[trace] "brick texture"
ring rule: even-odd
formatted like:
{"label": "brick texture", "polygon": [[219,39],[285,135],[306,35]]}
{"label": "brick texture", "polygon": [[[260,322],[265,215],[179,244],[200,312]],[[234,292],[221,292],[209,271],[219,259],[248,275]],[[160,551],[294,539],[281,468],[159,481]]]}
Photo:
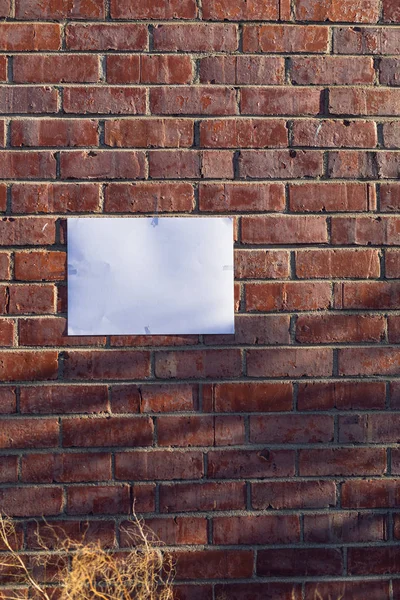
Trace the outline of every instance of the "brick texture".
{"label": "brick texture", "polygon": [[[176,600],[394,600],[400,597],[400,480],[400,183],[400,10],[398,0],[0,0],[0,509],[21,521],[20,548],[37,552],[32,520],[44,515],[78,538],[86,526],[88,539],[122,551],[131,544],[123,528],[132,506],[173,552],[176,563]],[[156,213],[186,216],[232,216],[235,221],[235,333],[231,335],[105,336],[67,336],[66,221],[67,216],[139,217]],[[9,597],[4,578],[0,580],[0,599]]]}

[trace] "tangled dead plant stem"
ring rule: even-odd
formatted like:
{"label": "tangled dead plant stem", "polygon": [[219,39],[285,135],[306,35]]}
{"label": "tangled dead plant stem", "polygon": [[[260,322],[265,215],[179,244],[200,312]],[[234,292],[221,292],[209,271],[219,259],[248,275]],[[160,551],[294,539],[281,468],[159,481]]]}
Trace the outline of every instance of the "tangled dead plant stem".
{"label": "tangled dead plant stem", "polygon": [[[133,548],[128,551],[109,551],[102,548],[99,541],[87,543],[83,537],[81,541],[74,540],[57,528],[47,523],[46,526],[56,541],[54,547],[45,542],[37,527],[36,535],[40,551],[34,554],[21,553],[18,549],[16,528],[14,523],[10,518],[0,515],[0,540],[6,551],[0,555],[0,569],[15,585],[28,587],[37,599],[44,600],[111,600],[173,600],[172,584],[174,569],[171,555],[165,551],[152,532],[148,530],[140,519],[134,514],[126,530]],[[20,600],[21,596],[11,590],[6,594],[9,600]],[[40,578],[34,574],[39,570],[52,574],[49,581],[48,577]]]}

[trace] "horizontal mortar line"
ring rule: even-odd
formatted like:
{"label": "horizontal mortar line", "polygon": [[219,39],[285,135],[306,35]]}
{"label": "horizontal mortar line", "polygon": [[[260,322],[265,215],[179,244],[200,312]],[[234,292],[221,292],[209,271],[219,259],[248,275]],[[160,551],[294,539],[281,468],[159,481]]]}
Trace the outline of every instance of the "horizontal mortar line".
{"label": "horizontal mortar line", "polygon": [[340,28],[344,25],[351,27],[358,26],[363,29],[388,28],[398,28],[400,24],[382,20],[366,23],[350,21],[334,21],[302,20],[296,19],[296,22],[278,20],[278,13],[276,19],[262,19],[254,20],[248,19],[228,20],[206,19],[201,18],[183,19],[178,19],[122,18],[117,17],[113,18],[100,19],[80,18],[78,20],[71,17],[66,17],[62,19],[50,18],[44,18],[36,20],[32,19],[23,19],[16,17],[6,17],[2,23],[9,24],[50,24],[72,25],[70,24],[83,25],[108,25],[113,24],[118,25],[129,24],[164,25],[196,25],[200,24],[235,25],[250,25],[267,26],[272,25],[277,26],[294,27],[308,25],[322,25],[326,28]]}
{"label": "horizontal mortar line", "polygon": [[[323,91],[330,88],[346,90],[352,89],[365,90],[373,90],[400,91],[398,87],[381,84],[378,86],[373,83],[369,84],[351,83],[345,84],[341,83],[337,84],[327,83],[290,84],[286,83],[274,84],[251,84],[229,83],[208,83],[196,82],[188,84],[162,83],[143,83],[119,84],[99,81],[91,82],[68,82],[58,81],[56,82],[0,82],[0,89],[16,88],[21,86],[34,88],[38,87],[49,86],[59,89],[68,88],[66,89],[84,88],[85,90],[94,89],[117,89],[121,87],[144,89],[151,87],[159,87],[168,91],[174,91],[205,88],[218,90],[233,89],[243,87],[262,91],[265,90],[308,90]],[[176,57],[176,51],[172,54]]]}
{"label": "horizontal mortar line", "polygon": [[[66,55],[107,57],[119,54],[123,56],[169,56],[173,55],[178,57],[185,56],[191,56],[194,60],[205,58],[203,53],[209,53],[209,58],[222,57],[242,57],[257,58],[261,57],[266,59],[275,57],[282,58],[286,56],[288,58],[300,56],[306,58],[353,58],[360,59],[360,63],[366,58],[370,58],[375,56],[382,57],[398,58],[398,54],[394,52],[387,52],[384,48],[379,51],[364,49],[363,52],[350,51],[344,52],[338,52],[320,51],[314,52],[310,50],[282,50],[272,49],[267,51],[259,50],[249,50],[245,51],[237,50],[218,50],[214,49],[204,50],[167,49],[159,48],[146,49],[124,48],[64,48],[59,50],[42,48],[21,50],[14,48],[7,49],[2,47],[0,54],[4,54],[12,59],[15,56],[38,56],[42,57],[47,56],[62,56]],[[394,27],[400,35],[400,25]],[[215,85],[213,82],[208,85]]]}
{"label": "horizontal mortar line", "polygon": [[223,409],[213,411],[203,410],[197,408],[182,410],[174,410],[172,401],[170,410],[163,412],[157,412],[150,410],[143,410],[136,412],[130,412],[107,409],[101,410],[94,412],[83,411],[55,412],[39,410],[33,411],[21,411],[13,413],[2,414],[2,418],[9,419],[53,418],[54,419],[60,417],[65,419],[85,417],[89,415],[98,416],[98,418],[121,417],[132,418],[136,416],[156,418],[169,417],[182,417],[186,418],[201,417],[229,417],[233,416],[244,417],[267,417],[299,415],[314,417],[319,415],[336,417],[334,416],[351,417],[356,410],[357,415],[372,416],[376,415],[381,416],[391,414],[398,414],[400,410],[400,406],[389,409],[382,408],[345,408],[335,407],[323,409],[313,408],[278,410],[269,409],[253,411],[250,409],[241,411],[237,410],[229,410],[223,411]]}
{"label": "horizontal mortar line", "polygon": [[[221,121],[243,121],[250,119],[241,115],[199,115],[195,117],[189,117],[185,114],[181,115],[175,115],[167,114],[162,116],[141,114],[136,115],[130,114],[122,115],[116,114],[103,114],[98,120],[113,122],[117,120],[126,122],[131,121],[134,123],[142,121],[157,121],[161,120],[174,122],[178,120],[191,123],[195,121],[204,122]],[[308,121],[319,122],[322,120],[326,120],[341,124],[345,121],[349,120],[355,123],[360,122],[360,116],[354,116],[350,119],[345,119],[335,115],[323,116],[325,115],[292,115],[289,120],[275,115],[262,115],[258,114],[251,117],[251,121],[267,122],[270,121],[281,121],[292,120],[310,122]],[[90,121],[95,119],[90,114],[82,113],[75,114],[71,113],[50,113],[46,115],[34,113],[23,113],[17,117],[18,121],[24,121],[35,122],[43,120],[65,121],[72,120],[86,120]],[[400,115],[391,117],[366,115],[361,120],[370,123],[374,123],[379,125],[382,122],[400,122]],[[9,118],[10,123],[16,121],[13,115],[2,113],[2,118]],[[146,146],[147,150],[152,146]],[[342,147],[335,147],[339,149]]]}

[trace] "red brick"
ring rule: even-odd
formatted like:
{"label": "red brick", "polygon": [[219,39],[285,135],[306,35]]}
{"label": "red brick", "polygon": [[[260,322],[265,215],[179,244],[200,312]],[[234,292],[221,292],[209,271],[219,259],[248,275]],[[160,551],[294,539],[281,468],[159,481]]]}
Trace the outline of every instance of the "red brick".
{"label": "red brick", "polygon": [[0,414],[12,414],[16,412],[16,387],[2,386],[0,390]]}
{"label": "red brick", "polygon": [[3,17],[8,17],[10,13],[11,9],[11,1],[9,0],[2,0],[0,4],[0,16]]}
{"label": "red brick", "polygon": [[55,222],[53,219],[45,218],[21,217],[17,218],[9,217],[3,217],[0,221],[0,237],[3,245],[49,245],[55,243]]}
{"label": "red brick", "polygon": [[79,454],[76,453],[72,454],[30,454],[22,457],[21,470],[21,479],[23,482],[40,483],[61,483],[65,482],[69,483],[106,481],[111,478],[111,455],[104,453],[93,453]]}
{"label": "red brick", "polygon": [[349,183],[315,183],[295,184],[289,183],[289,198],[290,210],[293,212],[356,212],[370,210],[376,209],[376,199],[375,188],[373,184]]}
{"label": "red brick", "polygon": [[169,379],[180,378],[206,378],[210,377],[214,378],[237,377],[241,375],[242,371],[242,367],[241,354],[239,349],[220,350],[208,350],[199,351],[187,350],[183,352],[176,351],[156,353],[155,364],[155,369],[156,377]]}
{"label": "red brick", "polygon": [[178,183],[150,183],[124,183],[120,184],[114,183],[107,184],[105,190],[105,211],[108,212],[134,213],[159,212],[189,212],[193,210],[194,206],[194,193],[192,184],[182,182]]}
{"label": "red brick", "polygon": [[203,397],[210,392],[212,405],[209,410],[226,413],[233,412],[263,412],[286,411],[292,410],[292,387],[290,383],[261,382],[247,382],[245,383],[228,383],[212,384],[210,391],[203,390]]}
{"label": "red brick", "polygon": [[80,379],[84,380],[91,379],[130,379],[134,378],[143,379],[149,376],[150,372],[150,353],[143,351],[130,351],[110,350],[108,351],[71,351],[65,353],[65,358],[64,373],[66,379]]}
{"label": "red brick", "polygon": [[214,446],[230,446],[241,445],[246,442],[246,438],[244,417],[238,416],[215,416]]}
{"label": "red brick", "polygon": [[385,382],[352,382],[354,381],[340,382],[331,383],[327,382],[321,383],[316,382],[304,383],[299,383],[298,396],[298,410],[330,410],[334,409],[341,410],[370,409],[368,410],[381,409],[385,407],[386,391]]}
{"label": "red brick", "polygon": [[17,281],[63,281],[66,277],[66,252],[39,251],[31,252],[15,252],[15,272],[14,276]]}
{"label": "red brick", "polygon": [[326,218],[322,217],[276,216],[263,216],[253,217],[242,217],[242,230],[241,241],[245,244],[274,244],[278,245],[291,244],[301,244],[324,243],[328,241]]}
{"label": "red brick", "polygon": [[396,507],[400,499],[400,487],[397,480],[350,480],[342,483],[342,506],[345,508],[359,509],[366,508],[387,508]]}
{"label": "red brick", "polygon": [[376,88],[372,89],[364,88],[358,88],[350,89],[338,88],[336,89],[331,89],[329,93],[329,110],[334,115],[338,114],[349,115],[382,115],[395,116],[400,115],[400,89],[394,89]]}
{"label": "red brick", "polygon": [[248,283],[245,288],[246,292],[246,310],[251,311],[265,311],[269,312],[282,311],[305,310],[316,310],[329,308],[331,303],[331,285],[327,282],[301,282],[296,281],[292,282],[278,283],[272,282]]}
{"label": "red brick", "polygon": [[18,478],[18,456],[2,456],[0,459],[0,483],[12,483],[17,482]]}
{"label": "red brick", "polygon": [[[58,111],[57,102],[57,90],[47,87],[30,87],[26,86],[8,87],[4,86],[0,88],[0,111],[5,114],[20,113],[32,114],[47,113],[55,113]],[[13,167],[18,171],[18,166]],[[32,153],[31,157],[36,157]],[[27,155],[24,162],[28,159]],[[7,157],[3,157],[2,161]]]}
{"label": "red brick", "polygon": [[284,61],[283,57],[251,56],[226,56],[209,56],[200,60],[199,73],[201,83],[220,84],[230,84],[274,85],[285,84],[285,74]]}
{"label": "red brick", "polygon": [[132,488],[132,493],[134,508],[139,514],[151,512],[155,512],[155,500],[156,484],[135,484]]}
{"label": "red brick", "polygon": [[99,113],[106,114],[110,113],[117,114],[145,114],[145,90],[137,87],[94,87],[88,88],[74,87],[64,89],[64,109],[66,113]]}
{"label": "red brick", "polygon": [[315,481],[311,480],[297,482],[293,481],[287,482],[256,482],[251,484],[252,502],[252,507],[257,510],[276,509],[276,510],[291,509],[329,508],[336,505],[336,487],[334,482],[330,481]]}
{"label": "red brick", "polygon": [[0,210],[1,212],[5,212],[7,207],[7,188],[6,184],[2,183],[0,183]]}
{"label": "red brick", "polygon": [[346,513],[341,512],[328,515],[304,515],[304,538],[306,542],[310,543],[331,544],[369,542],[374,542],[385,541],[386,535],[386,520],[382,515],[378,515],[366,513],[362,514]]}
{"label": "red brick", "polygon": [[0,509],[2,513],[12,517],[22,517],[26,518],[35,516],[40,517],[57,515],[61,513],[63,509],[63,492],[61,487],[41,487],[25,486],[20,488],[16,487],[11,487],[0,490]]}
{"label": "red brick", "polygon": [[293,26],[289,25],[270,24],[262,25],[244,25],[243,34],[243,52],[290,52],[323,53],[328,50],[329,38],[329,28],[324,26],[319,26],[309,25],[305,26],[297,25]]}
{"label": "red brick", "polygon": [[213,518],[213,538],[214,544],[224,545],[283,544],[295,543],[300,541],[300,526],[299,517],[292,515],[256,515],[254,516],[239,516],[219,517]]}
{"label": "red brick", "polygon": [[333,417],[326,415],[315,415],[311,416],[307,415],[262,415],[262,416],[250,416],[250,442],[257,444],[269,443],[273,444],[316,443],[333,442],[334,428]]}
{"label": "red brick", "polygon": [[99,197],[99,185],[91,183],[71,184],[66,183],[26,184],[13,184],[11,190],[11,204],[13,213],[40,213],[98,212],[100,200]]}
{"label": "red brick", "polygon": [[330,178],[348,178],[355,179],[374,178],[384,176],[382,175],[378,175],[375,163],[376,163],[378,159],[376,154],[372,152],[346,151],[333,151],[328,154],[328,173]]}
{"label": "red brick", "polygon": [[22,387],[20,390],[20,412],[24,414],[50,414],[87,413],[91,414],[96,413],[106,412],[108,408],[107,387],[104,385],[78,385],[74,386],[66,385],[49,385],[47,386],[36,386]]}
{"label": "red brick", "polygon": [[159,347],[166,346],[177,346],[196,345],[198,342],[198,336],[194,335],[193,336],[187,335],[175,336],[153,335],[132,335],[124,336],[119,335],[115,336],[110,336],[110,347],[126,347],[149,346],[155,346]]}
{"label": "red brick", "polygon": [[399,226],[399,222],[397,218],[393,217],[351,217],[347,218],[341,217],[332,219],[332,242],[335,244],[352,244],[365,245],[369,244],[382,245],[398,244],[399,240],[399,236],[398,232]]}
{"label": "red brick", "polygon": [[22,23],[2,22],[0,25],[0,50],[16,52],[21,51],[44,51],[59,50],[61,45],[61,27],[59,24],[45,23]]}
{"label": "red brick", "polygon": [[208,452],[208,474],[209,478],[228,479],[254,478],[277,477],[288,477],[294,475],[294,452],[291,450],[265,450],[228,450]]}
{"label": "red brick", "polygon": [[376,309],[380,310],[389,309],[398,309],[399,303],[400,286],[398,282],[385,282],[347,282],[336,284],[335,297],[335,308],[354,309]]}
{"label": "red brick", "polygon": [[203,457],[202,453],[198,451],[176,452],[172,453],[166,449],[159,451],[137,451],[133,452],[117,453],[115,459],[115,475],[116,479],[134,479],[138,481],[166,480],[183,479],[201,479],[203,475]]}
{"label": "red brick", "polygon": [[126,151],[122,152],[107,150],[101,151],[74,151],[61,153],[60,162],[62,177],[68,179],[133,179],[145,177],[145,157],[143,153],[132,151]]}
{"label": "red brick", "polygon": [[244,0],[238,0],[234,3],[229,2],[229,0],[203,0],[202,8],[203,12],[203,18],[207,20],[220,20],[237,21],[248,20],[252,21],[257,20],[277,20],[279,17],[279,8],[276,0],[255,0],[249,4]]}
{"label": "red brick", "polygon": [[394,58],[382,58],[380,64],[380,83],[391,86],[396,86],[400,85],[399,68],[400,63],[398,59]]}
{"label": "red brick", "polygon": [[66,48],[69,50],[97,50],[101,51],[116,50],[128,50],[133,51],[146,50],[148,46],[148,34],[146,25],[130,23],[118,24],[105,23],[97,24],[83,24],[69,23],[66,27]]}
{"label": "red brick", "polygon": [[385,336],[385,320],[383,316],[345,315],[316,315],[310,316],[300,315],[296,323],[296,340],[301,343],[317,344],[322,343],[376,342],[381,342]]}
{"label": "red brick", "polygon": [[[150,528],[149,537],[150,540],[158,541],[170,545],[198,545],[207,543],[207,521],[205,518],[185,517],[177,517],[173,518],[153,518],[145,520],[145,525]],[[135,545],[135,541],[129,533],[129,528],[123,522],[121,525],[121,546],[130,546]]]}
{"label": "red brick", "polygon": [[160,417],[157,419],[158,443],[159,446],[180,446],[184,447],[197,446],[210,446],[214,445],[214,417],[194,416],[183,417],[178,416],[176,417]]}
{"label": "red brick", "polygon": [[381,211],[386,212],[396,212],[400,210],[400,185],[393,183],[382,183],[380,186],[381,201],[380,205]]}
{"label": "red brick", "polygon": [[0,379],[3,381],[16,381],[21,380],[26,381],[49,380],[57,378],[58,370],[58,356],[56,351],[42,351],[28,351],[0,352]]}
{"label": "red brick", "polygon": [[341,549],[313,548],[284,548],[286,549],[260,550],[257,557],[257,575],[263,577],[291,577],[312,576],[341,575],[343,567],[343,559]]}
{"label": "red brick", "polygon": [[400,436],[400,415],[395,413],[388,419],[386,414],[371,414],[365,415],[343,416],[339,416],[339,439],[344,442],[365,443],[397,443]]}
{"label": "red brick", "polygon": [[322,175],[323,166],[322,162],[323,160],[322,153],[318,151],[290,150],[263,151],[251,150],[241,150],[239,157],[239,174],[241,178],[262,179],[267,177],[278,178],[289,178],[316,177]]}
{"label": "red brick", "polygon": [[213,594],[212,586],[208,585],[189,585],[174,585],[174,594],[177,600],[212,600]]}
{"label": "red brick", "polygon": [[[0,121],[0,148],[4,148],[6,144],[6,124],[4,119],[3,119],[1,120]],[[2,190],[1,194],[2,198],[1,199],[1,203],[4,207],[2,210],[6,210],[4,205],[5,203],[3,199],[3,194],[6,193]]]}
{"label": "red brick", "polygon": [[233,178],[233,153],[225,151],[194,151],[167,150],[163,151],[150,151],[149,156],[149,176],[155,179],[160,178],[170,178],[174,179],[207,177],[214,178]]}
{"label": "red brick", "polygon": [[67,493],[67,501],[66,512],[69,515],[104,514],[116,515],[114,514],[127,514],[131,511],[130,493],[130,489],[128,485],[119,486],[103,485],[99,485],[94,487],[84,486],[69,487]]}
{"label": "red brick", "polygon": [[6,319],[0,318],[0,346],[9,347],[14,345],[14,321]]}
{"label": "red brick", "polygon": [[98,128],[98,123],[94,120],[85,120],[81,119],[77,120],[43,119],[34,121],[33,120],[15,120],[11,122],[11,145],[17,147],[39,147],[43,146],[66,147],[95,146],[99,143]]}
{"label": "red brick", "polygon": [[5,150],[7,151],[0,151],[0,179],[55,179],[56,175],[56,160],[54,154],[48,151],[32,152]]}
{"label": "red brick", "polygon": [[0,252],[0,279],[3,280],[8,280],[10,277],[10,254],[6,252]]}
{"label": "red brick", "polygon": [[299,474],[302,476],[334,476],[375,475],[383,475],[386,470],[386,451],[382,448],[325,448],[323,449],[308,449],[299,451]]}
{"label": "red brick", "polygon": [[210,212],[216,212],[237,211],[242,212],[251,211],[279,211],[283,210],[285,204],[284,187],[281,183],[225,183],[223,184],[200,184],[199,191],[199,202],[200,210]]}
{"label": "red brick", "polygon": [[176,565],[176,580],[209,579],[219,579],[224,578],[233,579],[248,578],[252,575],[254,555],[252,550],[216,550],[212,549],[193,552],[189,550],[175,553],[173,557]]}
{"label": "red brick", "polygon": [[393,380],[390,384],[391,405],[394,408],[398,408],[400,405],[400,387],[399,382]]}
{"label": "red brick", "polygon": [[167,114],[194,115],[233,115],[237,113],[236,97],[234,89],[230,88],[219,88],[204,86],[196,86],[188,88],[172,87],[150,88],[150,105],[152,114],[169,115]]}
{"label": "red brick", "polygon": [[254,115],[310,115],[317,116],[320,112],[321,94],[321,90],[317,89],[293,88],[249,88],[242,89],[241,94],[241,114]]}
{"label": "red brick", "polygon": [[159,413],[185,411],[196,411],[198,408],[198,385],[178,384],[156,385],[152,384],[139,386],[129,385],[113,386],[111,392],[111,406],[113,412],[154,413]]}
{"label": "red brick", "polygon": [[399,343],[400,341],[400,320],[398,316],[389,316],[388,319],[388,337],[389,343]]}
{"label": "red brick", "polygon": [[111,5],[110,10],[112,19],[155,19],[159,20],[170,19],[194,19],[197,15],[196,0],[160,0],[156,2],[147,1],[138,3],[133,3],[129,0],[111,0]]}
{"label": "red brick", "polygon": [[400,8],[395,0],[383,0],[383,17],[385,21],[393,22],[398,24],[400,21]]}
{"label": "red brick", "polygon": [[300,584],[271,582],[253,583],[241,584],[219,584],[215,586],[217,597],[226,598],[235,598],[235,600],[274,600],[275,598],[281,600],[301,600],[301,593]]}
{"label": "red brick", "polygon": [[380,8],[378,0],[333,0],[329,2],[317,0],[296,0],[296,19],[302,21],[326,21],[339,22],[344,21],[366,23],[376,23],[379,19]]}
{"label": "red brick", "polygon": [[[376,124],[370,121],[342,121],[326,120],[322,121],[314,120],[298,120],[293,123],[293,146],[316,147],[329,147],[331,148],[344,147],[375,148],[377,144],[377,137]],[[342,184],[331,184],[337,187]]]}
{"label": "red brick", "polygon": [[[5,295],[6,305],[3,309],[0,304],[0,312],[11,315],[32,314],[50,314],[55,312],[54,302],[55,294],[53,285],[11,285],[8,287],[3,287],[0,291],[0,301],[2,301]],[[9,302],[7,300],[8,296]]]}
{"label": "red brick", "polygon": [[377,54],[381,55],[390,54],[396,54],[400,52],[400,41],[396,30],[392,28],[378,27],[335,27],[333,34],[333,40],[335,53],[340,54]]}
{"label": "red brick", "polygon": [[126,446],[126,447],[147,446],[151,445],[153,441],[153,422],[150,418],[140,417],[109,417],[96,419],[82,418],[69,418],[63,420],[63,447],[103,447]]}
{"label": "red brick", "polygon": [[124,55],[113,54],[106,56],[106,66],[107,82],[114,84],[127,83],[140,83],[141,75],[141,56],[137,54]]}
{"label": "red brick", "polygon": [[285,279],[289,277],[290,270],[290,266],[289,262],[290,256],[289,252],[285,250],[235,250],[235,277],[238,279]]}
{"label": "red brick", "polygon": [[161,484],[160,489],[160,512],[167,512],[208,511],[229,510],[239,510],[245,508],[245,485],[241,482],[224,482],[222,483],[206,482],[199,484],[186,483],[166,484]]}
{"label": "red brick", "polygon": [[193,121],[188,119],[121,119],[119,120],[107,120],[105,123],[105,141],[106,145],[114,147],[169,148],[191,147],[193,143]]}
{"label": "red brick", "polygon": [[285,344],[290,342],[289,330],[290,328],[290,320],[288,315],[274,315],[262,316],[256,315],[252,316],[244,315],[237,315],[235,319],[235,334],[229,335],[205,335],[204,338],[205,345],[224,345],[237,344],[264,345]]}
{"label": "red brick", "polygon": [[72,0],[67,0],[67,2],[60,0],[51,0],[45,4],[38,3],[33,0],[16,0],[16,16],[18,19],[41,20],[87,19],[103,19],[105,15],[104,0],[84,0],[77,3]]}
{"label": "red brick", "polygon": [[8,66],[7,57],[5,56],[0,56],[0,81],[6,82],[8,77]]}
{"label": "red brick", "polygon": [[50,419],[42,420],[23,418],[17,418],[13,419],[8,419],[3,422],[2,431],[0,437],[0,447],[4,449],[9,448],[46,448],[58,445],[59,431],[59,426],[56,419]]}
{"label": "red brick", "polygon": [[233,24],[223,24],[198,23],[194,24],[179,24],[159,25],[154,28],[154,50],[160,51],[211,52],[215,51],[222,52],[230,52],[238,50],[238,26]]}
{"label": "red brick", "polygon": [[366,57],[340,57],[330,56],[318,57],[314,56],[312,57],[293,57],[291,60],[291,66],[290,70],[293,83],[301,85],[315,84],[319,85],[374,84],[375,72],[372,58]]}
{"label": "red brick", "polygon": [[104,346],[106,341],[105,337],[73,336],[68,336],[67,331],[67,321],[65,318],[45,317],[47,318],[23,319],[19,319],[19,342],[21,346],[59,346],[63,347],[74,346]]}
{"label": "red brick", "polygon": [[389,600],[389,581],[375,581],[370,579],[367,581],[336,581],[312,583],[306,583],[305,594],[305,600],[314,600],[319,593],[323,598],[331,596],[333,598],[342,598],[342,600],[363,600],[368,597],[369,600]]}
{"label": "red brick", "polygon": [[225,119],[223,120],[203,120],[200,124],[200,146],[207,148],[235,148],[239,146],[243,148],[288,147],[288,132],[285,121],[281,120],[241,119],[237,120]]}
{"label": "red brick", "polygon": [[379,178],[393,178],[397,179],[400,175],[400,152],[380,152],[376,154],[377,169]]}
{"label": "red brick", "polygon": [[365,279],[378,278],[380,274],[380,256],[378,250],[366,249],[340,249],[336,250],[330,249],[325,250],[316,250],[296,251],[295,255],[296,259],[296,275],[300,278],[304,279],[313,278],[345,278],[347,277]]}
{"label": "red brick", "polygon": [[52,521],[51,526],[47,523],[39,522],[28,522],[26,532],[26,543],[28,548],[40,551],[41,547],[38,541],[38,537],[43,541],[49,549],[55,549],[59,548],[60,542],[66,535],[70,539],[78,542],[95,543],[99,542],[102,548],[112,548],[116,546],[115,537],[115,526],[113,521],[100,520],[83,522],[84,521],[58,520]]}
{"label": "red brick", "polygon": [[383,125],[383,134],[384,144],[386,148],[399,148],[400,146],[399,138],[400,132],[400,126],[399,128],[400,123],[396,121],[389,122],[385,122]]}
{"label": "red brick", "polygon": [[348,571],[350,575],[377,574],[385,574],[398,573],[400,566],[400,561],[398,547],[394,546],[384,546],[382,547],[368,547],[362,548],[358,547],[350,548],[348,556]]}
{"label": "red brick", "polygon": [[95,82],[99,81],[100,75],[99,66],[100,68],[99,59],[96,55],[75,55],[62,54],[58,55],[15,56],[13,62],[13,81],[19,83],[50,83],[73,82]]}

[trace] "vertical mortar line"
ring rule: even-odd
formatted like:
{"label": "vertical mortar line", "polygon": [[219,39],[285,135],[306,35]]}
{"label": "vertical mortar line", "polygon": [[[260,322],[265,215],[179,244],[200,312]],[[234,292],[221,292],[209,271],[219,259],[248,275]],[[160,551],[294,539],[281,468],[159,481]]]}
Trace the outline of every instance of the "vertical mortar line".
{"label": "vertical mortar line", "polygon": [[107,184],[103,182],[104,183],[99,183],[99,207],[100,213],[104,213],[105,211],[105,195]]}
{"label": "vertical mortar line", "polygon": [[284,56],[284,83],[288,85],[292,85],[291,74],[291,68],[292,64],[290,56]]}
{"label": "vertical mortar line", "polygon": [[380,85],[380,71],[381,57],[379,56],[374,56],[372,57],[373,61],[374,75],[374,79],[373,84],[376,86]]}
{"label": "vertical mortar line", "polygon": [[206,517],[207,521],[207,541],[208,545],[212,545],[213,543],[213,520],[212,516],[208,516]]}
{"label": "vertical mortar line", "polygon": [[151,417],[153,424],[153,447],[158,447],[158,420],[157,416],[153,416]]}
{"label": "vertical mortar line", "polygon": [[339,375],[339,350],[338,348],[334,348],[332,349],[333,355],[333,369],[332,374],[334,377],[338,377]]}
{"label": "vertical mortar line", "polygon": [[150,353],[150,379],[154,380],[155,378],[156,380],[155,366],[156,356],[156,352],[153,350],[151,350]]}
{"label": "vertical mortar line", "polygon": [[389,581],[389,600],[394,600],[393,587],[393,581],[391,578]]}
{"label": "vertical mortar line", "polygon": [[[13,183],[9,182],[6,189],[6,209],[5,214],[8,216],[12,214],[12,187]],[[12,271],[12,275],[13,273],[13,264],[14,252],[10,252],[10,268]]]}
{"label": "vertical mortar line", "polygon": [[99,148],[106,147],[107,147],[105,141],[105,127],[106,123],[105,119],[100,119],[98,122],[99,145]]}
{"label": "vertical mortar line", "polygon": [[392,475],[392,451],[391,447],[387,447],[386,451],[387,465],[387,476]]}
{"label": "vertical mortar line", "polygon": [[68,22],[66,21],[60,23],[61,27],[61,46],[60,51],[64,51],[67,50],[66,45],[66,28],[68,24]]}
{"label": "vertical mortar line", "polygon": [[327,54],[334,54],[334,28],[331,26],[329,26],[328,29],[328,47]]}
{"label": "vertical mortar line", "polygon": [[107,81],[107,55],[103,54],[102,54],[98,56],[99,64],[99,82],[106,83]]}
{"label": "vertical mortar line", "polygon": [[377,129],[377,137],[378,143],[377,147],[381,149],[382,147],[383,149],[385,145],[384,140],[383,124],[382,122],[378,122],[376,123]]}
{"label": "vertical mortar line", "polygon": [[248,480],[246,483],[245,481],[246,501],[246,510],[253,510],[252,505],[252,497],[251,484]]}
{"label": "vertical mortar line", "polygon": [[387,409],[391,408],[391,386],[390,381],[387,381],[385,384],[385,408]]}
{"label": "vertical mortar line", "polygon": [[154,28],[155,28],[153,24],[149,24],[148,27],[148,50],[149,52],[153,52],[154,50]]}
{"label": "vertical mortar line", "polygon": [[203,18],[202,4],[202,0],[196,0],[197,12],[198,14],[197,18],[200,20],[204,19]]}
{"label": "vertical mortar line", "polygon": [[[375,184],[376,196],[376,210],[379,214],[381,211],[381,184],[380,182]],[[369,211],[370,210],[370,206],[368,206]]]}
{"label": "vertical mortar line", "polygon": [[304,514],[300,513],[299,517],[300,533],[300,543],[304,544],[305,541],[304,536],[304,528],[305,530],[304,521]]}
{"label": "vertical mortar line", "polygon": [[105,16],[106,20],[110,20],[111,19],[111,15],[110,0],[105,0]]}
{"label": "vertical mortar line", "polygon": [[290,316],[290,328],[289,332],[290,338],[290,344],[294,345],[295,343],[296,345],[296,327],[298,316],[299,315],[294,314]]}
{"label": "vertical mortar line", "polygon": [[336,412],[333,416],[334,422],[334,437],[333,441],[336,445],[337,444],[339,443],[339,416]]}
{"label": "vertical mortar line", "polygon": [[13,73],[13,55],[7,55],[6,60],[7,58],[7,82],[9,83],[13,83],[14,76]]}
{"label": "vertical mortar line", "polygon": [[345,545],[343,548],[343,576],[347,576],[348,574],[348,549]]}
{"label": "vertical mortar line", "polygon": [[298,412],[298,403],[299,387],[299,383],[295,381],[292,384],[293,395],[292,398],[293,398],[292,403],[292,408],[293,412]]}
{"label": "vertical mortar line", "polygon": [[238,47],[237,52],[241,54],[243,53],[243,31],[244,27],[242,22],[241,21],[238,25]]}
{"label": "vertical mortar line", "polygon": [[155,488],[155,512],[158,514],[160,514],[160,485],[157,481]]}
{"label": "vertical mortar line", "polygon": [[249,444],[250,442],[250,415],[246,414],[245,416],[244,414],[244,420],[245,444]]}

